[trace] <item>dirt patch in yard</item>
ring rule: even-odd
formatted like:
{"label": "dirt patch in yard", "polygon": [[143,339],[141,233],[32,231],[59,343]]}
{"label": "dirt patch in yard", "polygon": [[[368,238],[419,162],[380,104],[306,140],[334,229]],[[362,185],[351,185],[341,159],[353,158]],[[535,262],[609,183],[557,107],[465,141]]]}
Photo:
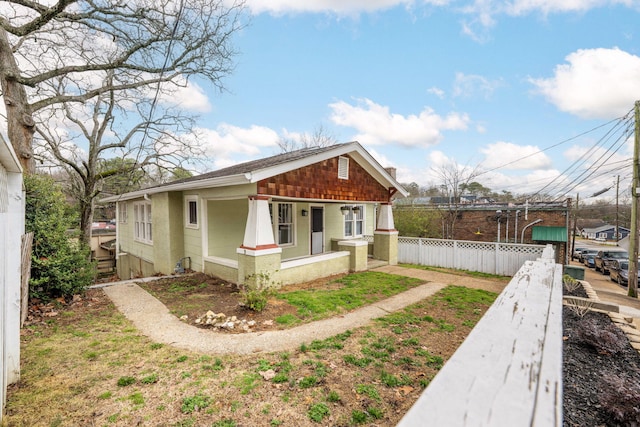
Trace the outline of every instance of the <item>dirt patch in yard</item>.
{"label": "dirt patch in yard", "polygon": [[[252,331],[259,331],[277,329],[278,325],[275,319],[286,314],[295,314],[297,309],[284,301],[269,295],[266,307],[261,311],[255,311],[241,305],[241,289],[236,285],[218,278],[199,273],[196,273],[179,278],[165,279],[138,284],[159,300],[176,316],[191,325],[206,329],[211,329],[212,325],[206,325],[204,321],[196,322],[210,311],[216,314],[222,314],[227,318],[235,317],[237,321],[256,322],[251,328]],[[215,328],[221,332],[236,333],[244,332],[242,328],[234,327],[233,329],[227,328]],[[323,282],[318,281],[316,285],[321,286]]]}

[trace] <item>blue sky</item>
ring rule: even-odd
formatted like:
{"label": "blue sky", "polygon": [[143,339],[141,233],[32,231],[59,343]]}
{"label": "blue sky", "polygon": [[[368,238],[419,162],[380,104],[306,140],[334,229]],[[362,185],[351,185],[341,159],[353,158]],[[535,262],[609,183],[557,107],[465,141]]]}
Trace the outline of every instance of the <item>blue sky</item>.
{"label": "blue sky", "polygon": [[[396,166],[400,182],[416,182],[421,185],[439,184],[435,170],[449,164],[483,173],[475,179],[489,188],[517,193],[543,191],[574,197],[576,193],[587,194],[612,185],[616,176],[621,175],[621,192],[628,189],[631,172],[632,140],[622,144],[607,162],[594,162],[609,146],[594,146],[614,124],[575,138],[629,112],[640,95],[640,7],[631,1],[566,0],[460,1],[339,1],[249,0],[251,23],[234,40],[240,54],[235,72],[224,81],[228,92],[216,93],[199,88],[208,95],[199,120],[213,164],[218,167],[278,152],[276,142],[279,137],[293,138],[322,126],[340,141],[358,140],[385,166]],[[572,163],[592,147],[580,166]],[[587,178],[579,172],[587,169],[598,171]]]}
{"label": "blue sky", "polygon": [[[608,134],[616,120],[629,112],[640,95],[640,4],[637,0],[246,0],[249,24],[232,39],[238,52],[235,71],[222,81],[227,90],[221,93],[203,81],[193,80],[177,99],[185,109],[198,114],[198,141],[206,151],[213,169],[278,153],[278,139],[295,140],[321,126],[341,142],[357,140],[384,166],[396,166],[399,182],[415,182],[423,186],[441,184],[436,170],[444,167],[477,172],[475,180],[496,191],[506,190],[517,194],[543,191],[559,197],[581,195],[581,199],[612,185],[617,175],[621,176],[621,193],[628,193],[631,173],[632,140],[619,129]],[[615,195],[610,190],[603,197]]]}

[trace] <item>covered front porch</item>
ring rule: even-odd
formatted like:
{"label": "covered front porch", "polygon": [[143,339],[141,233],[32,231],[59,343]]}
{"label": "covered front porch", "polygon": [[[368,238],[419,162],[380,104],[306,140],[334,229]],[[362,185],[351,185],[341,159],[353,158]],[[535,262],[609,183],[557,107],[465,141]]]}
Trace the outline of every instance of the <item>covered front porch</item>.
{"label": "covered front porch", "polygon": [[[202,271],[230,281],[252,287],[279,286],[307,281],[336,274],[367,270],[369,261],[373,259],[389,264],[397,264],[397,232],[394,227],[391,204],[334,202],[285,199],[257,195],[248,197],[248,201],[207,201],[205,216],[208,225],[204,227]],[[246,217],[242,242],[231,251],[230,242],[226,237],[233,229],[237,230],[241,217]],[[220,221],[220,215],[225,215],[226,220]],[[230,208],[234,213],[233,217],[228,215]],[[373,235],[373,239],[364,237]]]}

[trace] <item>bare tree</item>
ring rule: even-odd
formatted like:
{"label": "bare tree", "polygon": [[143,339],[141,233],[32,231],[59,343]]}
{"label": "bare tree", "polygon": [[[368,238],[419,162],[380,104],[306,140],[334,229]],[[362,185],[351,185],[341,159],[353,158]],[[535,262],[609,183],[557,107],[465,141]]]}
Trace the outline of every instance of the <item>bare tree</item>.
{"label": "bare tree", "polygon": [[312,134],[304,133],[295,138],[282,138],[278,141],[278,145],[282,152],[284,153],[306,148],[319,147],[327,147],[338,143],[337,139],[325,126],[321,124],[314,128]]}
{"label": "bare tree", "polygon": [[438,176],[440,184],[447,201],[445,204],[446,210],[443,214],[443,238],[453,238],[455,235],[455,227],[461,204],[461,196],[464,189],[469,187],[469,185],[479,173],[478,167],[472,168],[465,166],[461,166],[452,161],[431,169]]}
{"label": "bare tree", "polygon": [[26,170],[34,172],[32,139],[37,127],[40,135],[49,133],[47,119],[54,115],[47,109],[63,103],[83,103],[102,96],[100,104],[124,91],[143,88],[156,93],[169,86],[187,86],[190,77],[197,76],[206,79],[221,91],[224,87],[222,79],[232,71],[235,52],[230,37],[242,27],[241,19],[244,8],[244,0],[182,0],[178,2],[167,0],[59,0],[52,2],[44,0],[8,0],[3,2],[0,20],[0,82],[7,111],[8,136]]}
{"label": "bare tree", "polygon": [[[171,169],[182,167],[185,161],[202,156],[197,144],[192,144],[191,139],[180,137],[190,132],[193,118],[177,110],[165,107],[158,108],[151,119],[149,111],[154,103],[137,89],[108,91],[82,104],[71,102],[61,102],[42,111],[49,113],[49,118],[40,113],[43,122],[64,124],[64,126],[37,126],[35,137],[35,156],[41,163],[57,165],[65,170],[68,176],[70,193],[78,202],[80,214],[80,226],[82,239],[87,244],[91,237],[91,225],[93,221],[94,201],[101,192],[103,182],[111,177],[118,176],[139,179],[137,172],[142,171]],[[132,179],[120,180],[124,190]],[[104,161],[114,157],[125,161]]]}

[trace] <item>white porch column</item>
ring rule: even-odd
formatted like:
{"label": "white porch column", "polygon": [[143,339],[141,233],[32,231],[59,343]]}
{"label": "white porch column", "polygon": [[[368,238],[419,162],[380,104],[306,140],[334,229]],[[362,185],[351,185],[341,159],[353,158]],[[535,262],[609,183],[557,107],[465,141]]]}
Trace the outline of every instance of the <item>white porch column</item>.
{"label": "white porch column", "polygon": [[254,196],[249,196],[249,207],[243,243],[241,249],[258,250],[278,248],[275,242],[271,222],[268,203],[269,197],[265,196],[256,195]]}
{"label": "white porch column", "polygon": [[392,203],[385,203],[380,206],[380,211],[377,222],[376,227],[376,231],[398,231],[395,228],[392,209]]}
{"label": "white porch column", "polygon": [[282,249],[275,243],[268,204],[269,197],[256,195],[249,197],[249,207],[243,243],[237,250],[238,256],[238,276],[237,283],[247,285],[251,288],[258,288],[262,286],[277,282],[277,273],[280,269]]}
{"label": "white porch column", "polygon": [[398,232],[395,228],[391,203],[385,203],[380,206],[380,211],[374,234],[374,251],[373,255],[375,259],[386,261],[391,265],[397,264],[398,252]]}

